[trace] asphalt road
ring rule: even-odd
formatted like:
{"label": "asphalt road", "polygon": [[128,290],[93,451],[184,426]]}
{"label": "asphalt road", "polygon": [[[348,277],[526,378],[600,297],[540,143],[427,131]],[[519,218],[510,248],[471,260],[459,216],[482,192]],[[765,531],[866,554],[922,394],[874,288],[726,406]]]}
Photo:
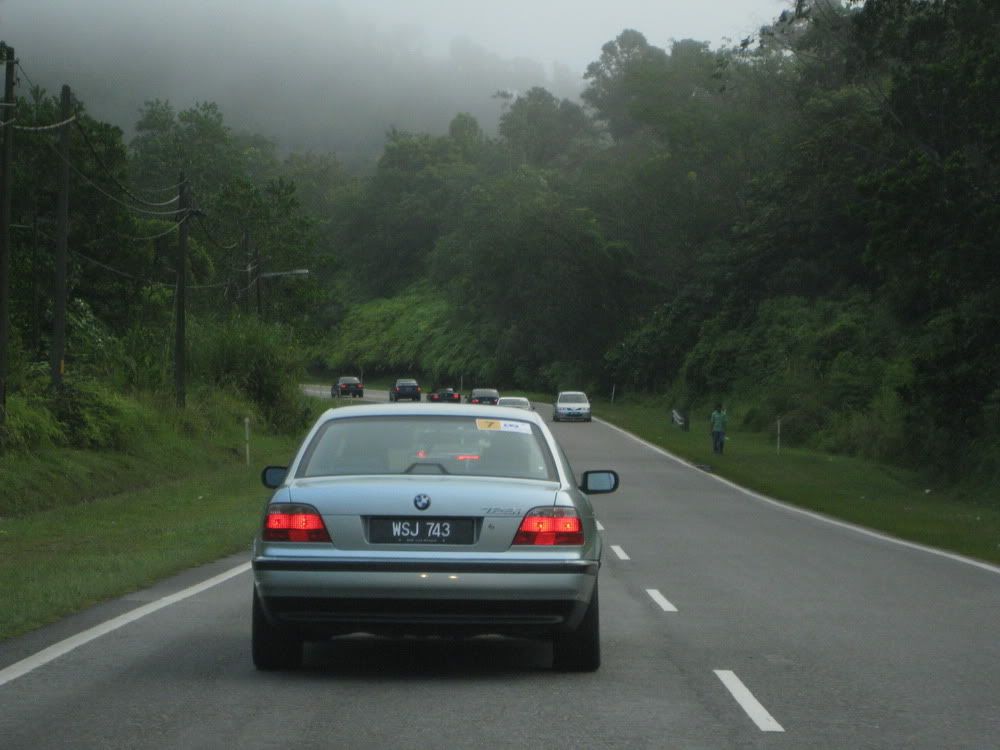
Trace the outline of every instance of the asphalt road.
{"label": "asphalt road", "polygon": [[[604,664],[594,675],[550,672],[551,651],[545,643],[485,639],[471,641],[346,639],[308,647],[303,671],[278,674],[255,672],[249,654],[250,574],[238,571],[248,555],[223,560],[0,645],[0,746],[5,750],[55,748],[907,748],[1000,748],[1000,568],[975,565],[889,541],[763,501],[641,444],[610,426],[597,423],[552,425],[577,470],[616,467],[624,481],[619,493],[594,498],[609,549],[600,575]],[[159,608],[50,661],[32,655],[51,645],[154,602]],[[229,570],[231,577],[193,595],[187,587]],[[163,606],[164,595],[191,594]]]}

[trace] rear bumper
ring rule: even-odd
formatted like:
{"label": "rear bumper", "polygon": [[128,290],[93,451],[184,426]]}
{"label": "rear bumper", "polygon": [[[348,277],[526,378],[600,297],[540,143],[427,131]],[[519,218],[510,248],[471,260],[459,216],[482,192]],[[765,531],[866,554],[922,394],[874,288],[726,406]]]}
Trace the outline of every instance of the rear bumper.
{"label": "rear bumper", "polygon": [[349,560],[304,561],[256,558],[253,562],[256,589],[267,616],[276,624],[298,631],[306,637],[322,637],[359,631],[390,634],[411,633],[487,633],[528,634],[576,628],[592,596],[599,565],[596,561],[510,562],[441,562]]}

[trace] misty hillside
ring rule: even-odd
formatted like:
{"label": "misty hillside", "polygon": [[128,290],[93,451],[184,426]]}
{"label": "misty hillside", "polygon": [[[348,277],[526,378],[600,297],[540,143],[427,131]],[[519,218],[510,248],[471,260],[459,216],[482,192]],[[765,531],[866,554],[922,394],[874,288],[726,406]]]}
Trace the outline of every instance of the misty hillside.
{"label": "misty hillside", "polygon": [[181,110],[199,101],[217,101],[232,126],[275,137],[284,149],[336,151],[344,164],[372,164],[382,147],[387,129],[443,133],[456,112],[471,112],[489,132],[494,130],[502,108],[492,94],[500,89],[523,91],[540,84],[560,96],[576,97],[582,84],[580,72],[523,59],[504,59],[471,40],[455,39],[446,58],[425,52],[426,40],[409,28],[383,29],[336,4],[295,0],[278,4],[260,1],[203,3],[191,1],[130,3],[123,0],[69,1],[6,0],[0,3],[0,33],[14,47],[32,81],[51,92],[67,81],[93,114],[130,131],[144,100],[168,99]]}

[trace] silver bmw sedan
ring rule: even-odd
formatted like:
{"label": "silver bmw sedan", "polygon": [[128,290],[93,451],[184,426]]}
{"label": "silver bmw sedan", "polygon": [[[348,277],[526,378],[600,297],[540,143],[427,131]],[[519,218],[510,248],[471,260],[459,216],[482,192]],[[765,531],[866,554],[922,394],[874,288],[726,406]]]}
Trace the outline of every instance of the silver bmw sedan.
{"label": "silver bmw sedan", "polygon": [[615,491],[619,476],[612,470],[584,471],[579,484],[562,450],[538,414],[511,408],[462,405],[396,405],[342,407],[323,414],[307,435],[290,467],[267,467],[261,476],[265,485],[276,490],[267,505],[253,547],[252,655],[257,669],[292,669],[301,663],[303,642],[359,632],[389,635],[416,634],[497,634],[551,637],[556,669],[591,672],[600,666],[598,583],[602,544],[588,495]]}

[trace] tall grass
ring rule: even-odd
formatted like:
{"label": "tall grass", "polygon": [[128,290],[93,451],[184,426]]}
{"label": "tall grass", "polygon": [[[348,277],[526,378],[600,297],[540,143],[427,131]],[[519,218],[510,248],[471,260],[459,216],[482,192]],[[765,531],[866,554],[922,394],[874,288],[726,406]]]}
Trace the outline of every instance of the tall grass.
{"label": "tall grass", "polygon": [[1000,563],[1000,508],[992,487],[981,485],[930,485],[921,473],[866,459],[783,445],[779,453],[775,434],[741,430],[732,418],[724,455],[713,454],[708,431],[708,412],[692,412],[690,431],[683,431],[672,423],[669,407],[654,400],[632,399],[614,404],[597,401],[594,414],[640,436],[705,469],[768,496],[905,539]]}

